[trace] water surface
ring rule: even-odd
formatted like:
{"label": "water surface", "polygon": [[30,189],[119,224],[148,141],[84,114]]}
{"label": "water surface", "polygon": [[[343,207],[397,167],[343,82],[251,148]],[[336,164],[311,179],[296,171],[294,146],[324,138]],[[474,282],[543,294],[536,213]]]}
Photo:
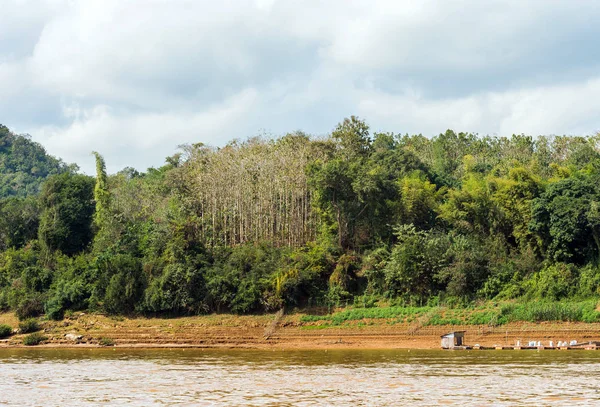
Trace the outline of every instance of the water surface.
{"label": "water surface", "polygon": [[1,349],[0,354],[0,405],[78,406],[93,405],[162,405],[339,406],[424,405],[503,406],[600,405],[600,351],[417,351],[413,350],[361,351],[264,351],[167,349],[159,350],[71,349]]}

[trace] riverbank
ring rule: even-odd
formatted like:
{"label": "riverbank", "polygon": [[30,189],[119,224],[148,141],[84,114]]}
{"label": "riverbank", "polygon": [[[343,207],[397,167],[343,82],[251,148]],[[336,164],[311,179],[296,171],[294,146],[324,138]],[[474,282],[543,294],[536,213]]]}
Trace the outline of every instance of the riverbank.
{"label": "riverbank", "polygon": [[[495,346],[513,345],[518,341],[524,343],[535,340],[547,345],[549,341],[582,341],[600,340],[600,323],[562,322],[543,322],[539,323],[517,322],[497,326],[483,325],[451,325],[419,326],[418,321],[397,323],[393,320],[379,318],[354,321],[335,326],[314,322],[306,322],[307,317],[302,314],[285,315],[279,318],[274,314],[254,316],[215,315],[173,318],[128,318],[82,313],[76,313],[61,321],[41,321],[41,327],[47,340],[36,347],[88,347],[115,346],[121,348],[229,348],[254,349],[438,349],[440,345],[440,336],[452,330],[466,330],[465,340],[468,345]],[[23,347],[24,334],[16,334],[0,341],[0,347]],[[18,327],[18,321],[12,313],[0,314],[0,323]]]}

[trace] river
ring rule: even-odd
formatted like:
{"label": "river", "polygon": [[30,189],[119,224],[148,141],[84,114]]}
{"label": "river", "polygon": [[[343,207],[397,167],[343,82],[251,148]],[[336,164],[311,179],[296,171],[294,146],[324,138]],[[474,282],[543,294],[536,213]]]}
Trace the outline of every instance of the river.
{"label": "river", "polygon": [[0,349],[0,405],[19,406],[27,405],[46,406],[128,405],[144,406],[165,405],[323,406],[444,405],[479,406],[491,405],[510,406],[600,405],[600,351],[448,351],[387,350],[383,351],[280,351],[173,349],[155,350],[87,349]]}

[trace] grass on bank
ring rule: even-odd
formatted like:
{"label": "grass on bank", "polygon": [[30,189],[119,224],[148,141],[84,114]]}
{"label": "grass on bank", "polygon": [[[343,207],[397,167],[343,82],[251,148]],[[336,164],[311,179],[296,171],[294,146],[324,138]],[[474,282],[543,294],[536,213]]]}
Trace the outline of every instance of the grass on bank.
{"label": "grass on bank", "polygon": [[404,307],[392,306],[394,307],[376,308],[358,308],[346,309],[342,311],[328,315],[305,315],[301,317],[301,322],[329,321],[336,325],[349,321],[359,321],[365,319],[395,319],[399,322],[410,322],[416,318],[431,311],[434,307]]}
{"label": "grass on bank", "polygon": [[[282,325],[309,330],[318,330],[333,327],[345,329],[356,329],[364,327],[403,324],[408,325],[410,330],[428,326],[449,325],[495,326],[515,322],[543,322],[541,321],[600,323],[600,304],[597,299],[549,302],[520,302],[516,301],[489,302],[476,305],[448,307],[440,306],[405,307],[399,306],[351,307],[341,308],[328,315],[305,315],[301,309],[285,316]],[[113,346],[115,342],[119,342],[119,332],[126,331],[147,333],[155,332],[158,337],[186,332],[190,329],[217,329],[240,328],[249,329],[258,328],[263,329],[273,322],[273,314],[251,315],[216,314],[175,318],[122,318],[90,313],[78,313],[62,322],[47,321],[42,318],[44,331],[54,338],[61,338],[68,332],[87,332],[98,341],[101,346]],[[24,334],[30,330],[40,330],[40,320],[23,321],[19,322],[13,313],[0,314],[0,323],[8,326],[5,331],[10,333],[12,343],[21,343],[23,335],[12,335],[12,327],[19,326],[20,333]],[[40,332],[34,339],[44,336]]]}
{"label": "grass on bank", "polygon": [[346,309],[327,315],[305,315],[300,318],[301,322],[310,324],[309,326],[319,325],[338,326],[346,324],[352,321],[385,320],[392,324],[401,323],[418,323],[423,326],[456,325],[501,325],[511,322],[536,322],[549,321],[572,322],[584,322],[589,323],[600,322],[600,312],[597,299],[582,301],[540,302],[508,303],[490,303],[476,307],[454,308],[423,306],[425,307],[402,307],[396,306],[376,308],[358,308]]}

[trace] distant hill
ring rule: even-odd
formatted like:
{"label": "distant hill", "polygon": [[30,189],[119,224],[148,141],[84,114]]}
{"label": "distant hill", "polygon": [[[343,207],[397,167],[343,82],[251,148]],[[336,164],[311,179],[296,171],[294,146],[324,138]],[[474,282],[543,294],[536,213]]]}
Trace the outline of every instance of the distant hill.
{"label": "distant hill", "polygon": [[51,175],[62,173],[71,169],[63,161],[48,154],[42,145],[32,141],[28,135],[18,135],[13,133],[5,126],[0,124],[0,199],[12,196],[18,196],[22,197],[37,194],[44,180]]}

